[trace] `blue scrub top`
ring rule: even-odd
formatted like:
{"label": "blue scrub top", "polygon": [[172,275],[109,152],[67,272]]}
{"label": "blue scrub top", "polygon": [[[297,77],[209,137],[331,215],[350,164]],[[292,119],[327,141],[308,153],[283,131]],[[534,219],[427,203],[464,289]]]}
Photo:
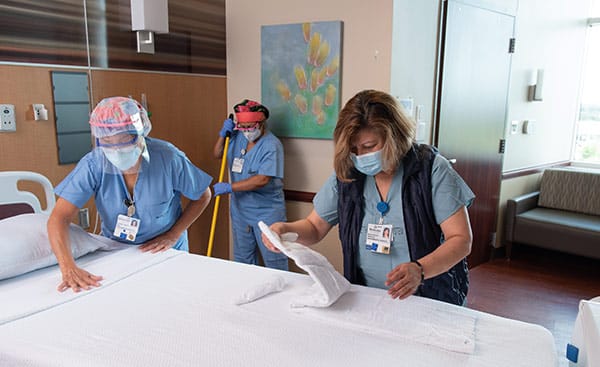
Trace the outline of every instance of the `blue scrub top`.
{"label": "blue scrub top", "polygon": [[[402,164],[395,174],[386,201],[389,205],[389,211],[383,218],[383,224],[393,224],[393,240],[391,245],[390,254],[376,253],[366,249],[366,236],[368,224],[378,224],[382,214],[376,208],[377,204],[381,199],[373,176],[367,176],[363,194],[365,201],[365,213],[360,233],[359,242],[358,266],[363,270],[367,286],[386,289],[385,282],[388,273],[400,264],[411,261],[404,225],[402,205],[402,183],[403,169]],[[434,161],[432,171],[432,196],[435,219],[439,225],[463,206],[469,207],[475,196],[471,190],[443,156],[437,155]],[[314,208],[317,214],[331,225],[336,225],[339,221],[337,206],[338,197],[336,175],[332,174],[313,200]]]}
{"label": "blue scrub top", "polygon": [[[167,141],[145,137],[150,159],[149,162],[143,159],[136,184],[134,188],[135,213],[132,218],[140,219],[139,229],[135,241],[120,241],[133,244],[141,244],[169,230],[182,214],[181,194],[191,200],[198,200],[212,182],[212,177],[193,165],[183,152]],[[119,214],[127,215],[127,207],[124,202],[128,197],[126,186],[122,175],[106,159],[100,149],[94,149],[83,157],[72,172],[55,188],[55,193],[59,196],[80,208],[94,195],[96,206],[102,221],[102,235],[115,240],[121,240],[113,235]],[[187,230],[173,247],[182,250],[188,250]]]}
{"label": "blue scrub top", "polygon": [[[252,225],[263,219],[268,225],[276,221],[285,221],[285,201],[283,191],[284,159],[283,147],[278,138],[268,131],[259,139],[251,150],[247,151],[248,141],[240,131],[235,131],[231,138],[227,158],[232,183],[244,180],[256,175],[262,175],[271,177],[268,184],[256,190],[231,193],[231,214],[232,220],[243,219],[246,225]],[[231,171],[234,158],[242,158],[244,162],[240,173]]]}

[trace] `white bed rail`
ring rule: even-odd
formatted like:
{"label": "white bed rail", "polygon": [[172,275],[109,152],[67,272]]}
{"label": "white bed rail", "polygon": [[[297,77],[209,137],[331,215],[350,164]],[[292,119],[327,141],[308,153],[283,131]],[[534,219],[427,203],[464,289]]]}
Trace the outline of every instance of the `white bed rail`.
{"label": "white bed rail", "polygon": [[[46,177],[38,173],[27,171],[4,171],[0,173],[0,204],[14,204],[25,203],[31,206],[35,213],[41,213],[50,214],[56,202],[52,184]],[[38,183],[43,187],[46,201],[46,208],[42,210],[40,201],[37,196],[30,192],[21,190],[17,186],[19,181],[29,181]]]}

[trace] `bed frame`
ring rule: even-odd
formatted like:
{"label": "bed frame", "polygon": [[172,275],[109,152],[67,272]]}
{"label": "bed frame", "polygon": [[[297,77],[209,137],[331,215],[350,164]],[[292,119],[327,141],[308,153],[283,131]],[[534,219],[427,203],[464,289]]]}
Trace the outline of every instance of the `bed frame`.
{"label": "bed frame", "polygon": [[[41,213],[50,214],[56,202],[52,184],[46,177],[38,173],[26,171],[5,171],[0,173],[0,220],[6,218],[20,214],[33,213]],[[19,181],[30,181],[41,185],[44,191],[46,202],[46,208],[42,209],[40,201],[36,195],[28,191],[23,191],[18,188]]]}

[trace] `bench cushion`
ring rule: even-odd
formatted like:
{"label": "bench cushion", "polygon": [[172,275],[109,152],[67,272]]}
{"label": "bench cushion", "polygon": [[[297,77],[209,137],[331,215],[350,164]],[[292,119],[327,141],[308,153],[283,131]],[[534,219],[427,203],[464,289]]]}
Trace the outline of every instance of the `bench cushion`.
{"label": "bench cushion", "polygon": [[538,206],[548,208],[565,210],[580,213],[600,216],[600,171],[582,170],[574,168],[556,168],[545,170],[542,176]]}

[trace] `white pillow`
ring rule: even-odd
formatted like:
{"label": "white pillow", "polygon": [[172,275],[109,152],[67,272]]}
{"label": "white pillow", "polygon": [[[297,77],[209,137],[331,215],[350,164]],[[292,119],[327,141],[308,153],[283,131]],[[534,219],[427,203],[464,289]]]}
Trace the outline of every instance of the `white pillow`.
{"label": "white pillow", "polygon": [[[57,260],[52,251],[48,238],[47,227],[48,215],[39,213],[20,215],[0,220],[0,280],[20,275],[38,269],[56,264]],[[90,234],[77,225],[71,224],[69,230],[73,257],[77,258],[99,249],[106,250],[123,247],[120,243],[104,237]]]}

